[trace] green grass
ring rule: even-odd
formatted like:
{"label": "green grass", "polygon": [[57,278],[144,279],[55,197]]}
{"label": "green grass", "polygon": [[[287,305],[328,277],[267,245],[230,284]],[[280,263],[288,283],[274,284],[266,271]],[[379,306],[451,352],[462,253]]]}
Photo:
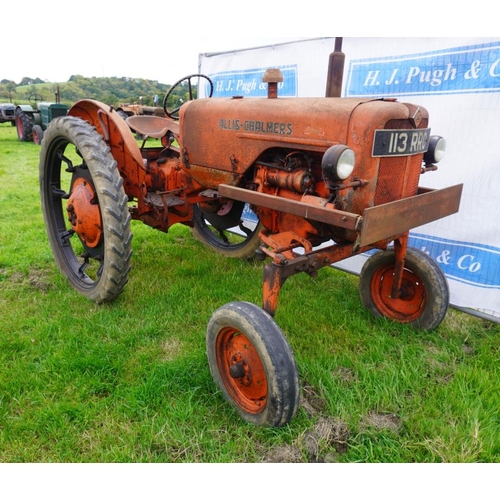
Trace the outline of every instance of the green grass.
{"label": "green grass", "polygon": [[236,299],[261,304],[262,263],[250,263],[224,258],[195,241],[188,228],[179,225],[165,235],[134,221],[132,273],[124,292],[114,303],[99,306],[87,301],[73,291],[55,267],[43,225],[38,190],[38,146],[18,142],[14,126],[0,126],[0,462],[259,462],[280,461],[321,462],[496,462],[500,460],[500,382],[498,366],[500,347],[500,326],[451,309],[437,332],[418,332],[401,325],[374,319],[360,304],[356,277],[330,268],[321,270],[316,280],[300,274],[288,280],[281,293],[276,319],[292,345],[300,369],[303,401],[298,414],[287,427],[276,429],[255,427],[240,420],[216,388],[210,375],[205,352],[205,329],[211,315],[219,306]]}

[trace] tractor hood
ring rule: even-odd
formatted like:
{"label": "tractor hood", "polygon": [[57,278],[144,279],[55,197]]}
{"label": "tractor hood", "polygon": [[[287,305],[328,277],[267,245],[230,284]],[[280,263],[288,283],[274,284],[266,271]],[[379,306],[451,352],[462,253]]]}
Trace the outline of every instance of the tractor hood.
{"label": "tractor hood", "polygon": [[[262,98],[216,98],[194,100],[187,103],[180,110],[180,132],[183,164],[195,178],[201,176],[206,184],[207,175],[201,171],[208,168],[217,181],[235,185],[251,165],[267,150],[277,147],[322,152],[336,144],[348,145],[355,150],[373,136],[374,129],[385,128],[388,121],[408,119],[412,107],[392,100],[374,100],[351,98],[282,98],[276,99]],[[421,107],[419,113],[427,118],[427,112]]]}

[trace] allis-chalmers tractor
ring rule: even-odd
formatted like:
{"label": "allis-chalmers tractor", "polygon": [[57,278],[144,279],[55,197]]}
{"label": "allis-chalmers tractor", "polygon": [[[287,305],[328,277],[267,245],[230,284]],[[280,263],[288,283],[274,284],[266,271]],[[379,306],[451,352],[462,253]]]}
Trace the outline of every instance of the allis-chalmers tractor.
{"label": "allis-chalmers tractor", "polygon": [[[269,259],[263,270],[263,307],[245,302],[231,302],[216,310],[208,323],[206,335],[207,355],[212,376],[223,394],[245,421],[260,425],[280,426],[289,422],[298,409],[300,388],[296,362],[286,337],[273,318],[281,288],[286,280],[301,271],[314,277],[319,269],[360,253],[374,250],[359,274],[359,288],[362,304],[374,314],[422,329],[434,329],[444,319],[449,303],[449,288],[442,270],[427,254],[408,246],[408,230],[458,212],[462,185],[436,190],[419,187],[420,175],[435,168],[443,153],[444,139],[430,134],[428,112],[422,107],[389,99],[341,98],[335,79],[329,75],[326,98],[279,98],[276,90],[282,74],[272,69],[263,76],[268,85],[268,98],[211,98],[193,99],[172,110],[168,105],[170,90],[162,103],[167,117],[135,116],[124,120],[112,107],[93,100],[82,100],[71,107],[67,116],[54,119],[43,136],[39,170],[42,207],[47,232],[57,265],[78,292],[97,303],[114,300],[124,289],[129,274],[132,249],[131,218],[165,232],[174,224],[185,224],[210,247],[228,257]],[[212,81],[204,75],[190,75],[186,80],[206,80],[213,91]],[[136,140],[131,128],[147,139],[141,144]],[[144,147],[148,137],[156,139],[154,147]],[[256,223],[244,216],[250,209],[256,217]],[[329,67],[341,55],[333,52]]]}

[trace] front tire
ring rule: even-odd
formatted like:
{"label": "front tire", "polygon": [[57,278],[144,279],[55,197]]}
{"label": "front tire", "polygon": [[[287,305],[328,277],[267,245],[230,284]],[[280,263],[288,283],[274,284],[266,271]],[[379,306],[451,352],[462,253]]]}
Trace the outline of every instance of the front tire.
{"label": "front tire", "polygon": [[123,182],[109,148],[95,128],[79,118],[73,117],[61,117],[53,120],[46,131],[40,154],[39,179],[43,215],[50,244],[58,267],[68,279],[71,286],[84,296],[98,303],[113,300],[121,293],[127,281],[130,265],[132,237],[127,203],[128,199],[122,186]]}
{"label": "front tire", "polygon": [[212,376],[216,384],[222,392],[225,399],[236,408],[237,413],[248,423],[278,427],[286,424],[293,418],[299,406],[300,386],[297,366],[290,346],[282,331],[271,316],[256,305],[245,302],[235,302],[224,305],[213,314],[207,328],[207,355]]}
{"label": "front tire", "polygon": [[437,327],[445,317],[449,304],[449,289],[447,281],[440,267],[426,254],[426,253],[408,246],[406,256],[400,298],[391,298],[392,285],[394,280],[395,256],[392,250],[381,251],[374,254],[366,261],[360,273],[359,290],[363,305],[372,312],[375,317],[384,317],[402,323],[408,323],[413,327],[420,330],[431,330]]}
{"label": "front tire", "polygon": [[37,145],[41,145],[41,144],[43,137],[43,130],[41,126],[39,125],[34,125],[32,130],[33,142]]}

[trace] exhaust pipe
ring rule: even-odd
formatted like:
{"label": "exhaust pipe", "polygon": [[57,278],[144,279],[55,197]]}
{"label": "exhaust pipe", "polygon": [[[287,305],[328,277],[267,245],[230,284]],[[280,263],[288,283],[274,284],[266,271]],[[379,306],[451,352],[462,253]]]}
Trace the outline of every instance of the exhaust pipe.
{"label": "exhaust pipe", "polygon": [[345,55],[342,51],[342,37],[335,37],[335,45],[334,52],[330,53],[326,89],[325,97],[340,97],[342,89]]}

